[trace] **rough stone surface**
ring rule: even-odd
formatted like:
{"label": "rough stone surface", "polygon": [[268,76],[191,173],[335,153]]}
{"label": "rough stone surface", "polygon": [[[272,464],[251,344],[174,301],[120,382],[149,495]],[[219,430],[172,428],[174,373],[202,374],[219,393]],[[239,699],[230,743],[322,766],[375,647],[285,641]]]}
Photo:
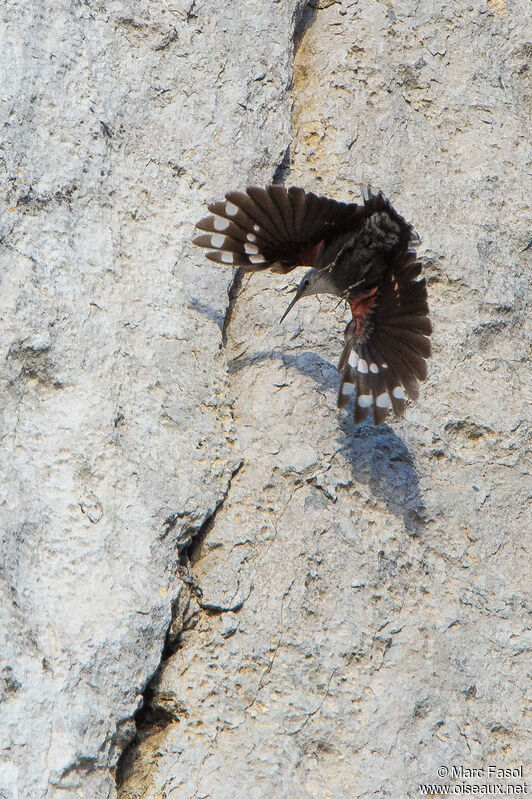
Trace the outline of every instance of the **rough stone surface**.
{"label": "rough stone surface", "polygon": [[[132,714],[164,651],[164,661],[145,693],[135,738],[118,765],[119,798],[418,797],[418,783],[439,781],[437,766],[522,765],[532,775],[527,699],[530,644],[530,434],[527,324],[531,180],[529,128],[531,45],[528,2],[343,2],[315,4],[298,16],[295,3],[245,3],[44,5],[30,13],[14,2],[4,13],[7,46],[0,50],[9,73],[1,167],[9,195],[2,217],[3,482],[3,557],[0,797],[115,796],[113,766],[132,733]],[[291,277],[256,275],[233,282],[230,271],[204,261],[187,242],[203,203],[229,189],[270,181],[289,143],[291,158],[276,178],[342,199],[357,198],[361,180],[383,189],[423,239],[435,332],[430,377],[402,422],[356,428],[349,415],[334,408],[345,309],[332,300],[309,298],[278,325]]]}
{"label": "rough stone surface", "polygon": [[172,614],[182,594],[178,552],[222,500],[241,455],[235,448],[230,394],[221,340],[231,274],[226,270],[200,270],[189,238],[207,194],[218,195],[230,182],[267,181],[289,142],[292,8],[288,2],[271,21],[267,3],[257,3],[251,24],[224,3],[134,2],[110,3],[9,3],[2,8],[2,135],[0,173],[2,182],[1,259],[2,549],[0,591],[0,796],[4,799],[115,796],[114,765],[134,730],[132,716],[160,660]]}
{"label": "rough stone surface", "polygon": [[524,562],[530,547],[527,399],[531,393],[526,334],[526,271],[531,254],[520,252],[530,239],[530,148],[527,138],[530,45],[522,24],[526,3],[509,8],[477,4],[345,2],[305,13],[295,63],[290,171],[284,181],[343,198],[357,197],[360,180],[384,188],[423,238],[435,329],[430,378],[404,420],[381,428],[354,426],[348,415],[335,411],[336,370],[346,312],[333,301],[308,299],[278,327],[286,277],[245,276],[228,326],[226,352],[242,466],[208,534],[192,551],[192,574],[203,595],[191,599],[191,621],[177,650],[153,684],[152,712],[159,710],[159,723],[139,725],[139,745],[128,753],[120,797],[384,797],[417,797],[419,782],[439,782],[439,765],[530,765],[530,731],[525,713],[529,658],[530,594]]}

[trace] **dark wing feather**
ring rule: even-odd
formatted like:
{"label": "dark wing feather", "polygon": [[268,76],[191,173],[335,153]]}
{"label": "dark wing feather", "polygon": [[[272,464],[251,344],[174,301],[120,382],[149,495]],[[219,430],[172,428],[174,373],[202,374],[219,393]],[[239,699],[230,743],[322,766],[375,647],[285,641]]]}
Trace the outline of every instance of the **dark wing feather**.
{"label": "dark wing feather", "polygon": [[253,187],[248,188],[246,192],[231,192],[226,195],[226,201],[209,205],[209,209],[214,215],[201,220],[196,226],[203,234],[194,239],[194,243],[209,250],[206,257],[216,262],[240,266],[246,271],[256,271],[270,268],[279,272],[288,272],[299,266],[312,266],[316,246],[336,234],[355,228],[366,213],[364,205],[343,203],[308,192],[296,187],[286,188],[275,184],[265,189]]}
{"label": "dark wing feather", "polygon": [[407,395],[416,399],[418,395],[418,381],[426,379],[427,373],[426,361],[431,355],[430,335],[432,327],[428,314],[427,293],[425,279],[418,279],[422,270],[414,252],[407,250],[394,256],[378,287],[373,304],[369,309],[361,327],[361,320],[354,319],[348,323],[345,332],[345,344],[338,368],[342,373],[338,403],[341,408],[352,393],[356,393],[354,413],[356,422],[363,421],[372,405],[376,425],[383,423],[391,407],[398,416],[404,411]]}

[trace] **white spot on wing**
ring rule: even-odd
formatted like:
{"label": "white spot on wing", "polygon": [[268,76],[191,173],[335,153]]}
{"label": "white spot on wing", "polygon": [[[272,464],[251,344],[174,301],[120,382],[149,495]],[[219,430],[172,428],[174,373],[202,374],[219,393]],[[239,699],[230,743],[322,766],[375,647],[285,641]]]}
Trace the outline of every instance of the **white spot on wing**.
{"label": "white spot on wing", "polygon": [[387,369],[388,368],[388,364],[386,362],[382,362],[381,366],[382,366],[383,369]]}
{"label": "white spot on wing", "polygon": [[255,242],[256,240],[256,236],[252,233],[247,233],[247,240],[251,242]]}
{"label": "white spot on wing", "polygon": [[244,244],[244,249],[247,254],[258,254],[259,251],[257,246],[253,244],[245,243]]}
{"label": "white spot on wing", "polygon": [[388,394],[385,392],[376,397],[375,403],[378,408],[390,408],[390,400]]}
{"label": "white spot on wing", "polygon": [[348,362],[349,364],[352,368],[356,368],[357,363],[358,361],[358,357],[357,353],[353,350],[352,350],[349,356]]}
{"label": "white spot on wing", "polygon": [[256,224],[254,224],[253,229],[257,234],[260,230],[260,226]]}
{"label": "white spot on wing", "polygon": [[366,360],[360,358],[358,362],[357,371],[362,374],[367,374],[368,372],[368,366]]}
{"label": "white spot on wing", "polygon": [[366,394],[362,394],[357,397],[357,402],[359,406],[363,408],[367,408],[371,406],[372,402],[372,399],[370,395]]}
{"label": "white spot on wing", "polygon": [[341,389],[341,393],[345,396],[349,396],[353,393],[355,388],[354,384],[346,382],[347,383],[344,383]]}
{"label": "white spot on wing", "polygon": [[230,264],[234,263],[233,262],[233,253],[229,252],[222,252],[221,255],[222,262]]}
{"label": "white spot on wing", "polygon": [[230,224],[229,220],[219,217],[214,217],[214,223],[213,221],[214,228],[215,230],[220,231],[226,230],[229,226]]}
{"label": "white spot on wing", "polygon": [[379,370],[378,371],[378,367],[376,363],[372,362],[369,367],[370,371],[375,374],[377,374]]}
{"label": "white spot on wing", "polygon": [[264,263],[265,261],[264,257],[263,256],[259,254],[260,255],[249,255],[249,261],[254,264]]}
{"label": "white spot on wing", "polygon": [[402,400],[405,399],[405,392],[403,387],[401,386],[395,386],[393,389],[392,393],[394,397],[394,398]]}
{"label": "white spot on wing", "polygon": [[213,247],[217,247],[218,248],[223,247],[224,243],[225,245],[226,238],[224,235],[217,233],[219,234],[215,234],[211,235],[211,243]]}
{"label": "white spot on wing", "polygon": [[235,216],[238,212],[238,207],[232,203],[230,202],[226,202],[225,209],[226,212],[228,216]]}

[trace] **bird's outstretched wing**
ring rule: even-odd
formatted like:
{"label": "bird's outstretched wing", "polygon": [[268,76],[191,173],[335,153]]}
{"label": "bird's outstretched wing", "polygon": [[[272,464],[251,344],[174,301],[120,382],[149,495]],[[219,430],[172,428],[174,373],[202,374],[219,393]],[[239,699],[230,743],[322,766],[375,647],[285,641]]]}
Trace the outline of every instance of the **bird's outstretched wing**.
{"label": "bird's outstretched wing", "polygon": [[313,266],[315,258],[322,241],[326,242],[334,235],[353,229],[362,224],[370,210],[368,204],[344,203],[316,195],[296,187],[287,188],[273,184],[265,189],[252,187],[243,192],[231,192],[226,195],[226,200],[209,205],[209,210],[215,215],[204,218],[195,226],[205,233],[194,239],[194,243],[210,250],[206,257],[213,261],[242,267],[246,271],[259,271],[269,268],[276,272],[286,273],[299,266]]}
{"label": "bird's outstretched wing", "polygon": [[342,374],[338,400],[339,407],[343,407],[356,390],[354,410],[355,422],[362,422],[372,406],[375,424],[381,424],[392,407],[397,416],[403,413],[407,396],[417,398],[419,381],[427,378],[426,360],[431,354],[430,336],[432,327],[428,314],[427,292],[425,279],[419,279],[422,267],[412,250],[397,253],[378,286],[365,294],[356,296],[350,300],[352,318],[345,330],[345,344],[339,365]]}

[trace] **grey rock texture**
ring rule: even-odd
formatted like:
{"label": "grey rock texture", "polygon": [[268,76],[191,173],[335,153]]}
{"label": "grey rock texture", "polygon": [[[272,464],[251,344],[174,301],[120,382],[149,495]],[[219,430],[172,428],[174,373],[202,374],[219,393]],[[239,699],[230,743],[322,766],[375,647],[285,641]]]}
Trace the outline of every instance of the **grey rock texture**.
{"label": "grey rock texture", "polygon": [[422,782],[440,782],[438,766],[530,765],[530,732],[524,711],[529,683],[530,580],[526,560],[530,547],[527,397],[530,393],[526,317],[528,253],[520,252],[530,239],[530,149],[527,130],[530,49],[522,23],[526,4],[517,7],[347,2],[305,14],[295,62],[290,172],[284,180],[341,198],[357,197],[360,180],[383,188],[422,236],[435,328],[431,377],[404,420],[382,428],[354,428],[349,416],[335,411],[336,371],[345,311],[333,301],[310,299],[278,327],[287,279],[268,275],[243,278],[227,330],[226,356],[242,465],[208,535],[191,549],[192,574],[203,595],[191,599],[190,618],[179,647],[153,684],[152,714],[139,729],[140,745],[128,754],[120,797],[128,797],[415,797]]}
{"label": "grey rock texture", "polygon": [[[530,655],[530,378],[527,322],[532,148],[529,138],[531,31],[527,0],[470,3],[343,1],[310,6],[254,0],[244,6],[218,2],[5,6],[1,172],[8,201],[2,209],[2,560],[0,722],[1,799],[76,797],[160,798],[415,797],[422,782],[438,782],[438,765],[523,767],[532,776],[527,698]],[[206,201],[234,188],[270,182],[289,144],[291,160],[276,178],[342,199],[357,199],[361,180],[383,189],[422,236],[435,330],[431,376],[401,422],[355,428],[349,415],[334,408],[345,309],[329,299],[308,298],[279,326],[290,276],[239,276],[208,262],[188,242]]]}
{"label": "grey rock texture", "polygon": [[0,796],[4,799],[83,796],[93,799],[115,795],[114,765],[134,730],[132,716],[161,657],[168,628],[183,590],[178,553],[226,494],[231,475],[242,457],[235,441],[229,386],[221,343],[230,271],[199,270],[188,239],[207,192],[220,193],[229,179],[238,185],[251,177],[263,183],[287,146],[289,130],[292,6],[283,6],[264,38],[269,22],[267,4],[258,5],[254,17],[255,35],[241,16],[218,4],[125,2],[64,5],[11,3],[2,10],[5,47],[0,48],[3,77],[1,176],[5,201],[1,210],[2,504],[0,739]]}

